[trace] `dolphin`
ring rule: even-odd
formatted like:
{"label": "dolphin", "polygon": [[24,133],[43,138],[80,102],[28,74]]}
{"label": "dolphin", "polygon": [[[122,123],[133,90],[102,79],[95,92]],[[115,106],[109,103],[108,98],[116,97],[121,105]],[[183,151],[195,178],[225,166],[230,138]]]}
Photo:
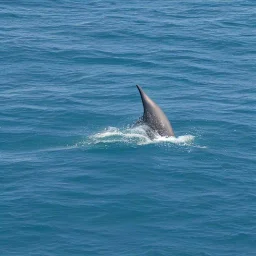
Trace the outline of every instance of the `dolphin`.
{"label": "dolphin", "polygon": [[141,121],[148,125],[152,130],[157,132],[158,134],[162,136],[169,137],[175,136],[171,125],[168,119],[164,113],[158,105],[151,99],[146,94],[139,85],[136,85],[140,93],[140,94],[144,109],[144,113],[142,119],[141,117]]}

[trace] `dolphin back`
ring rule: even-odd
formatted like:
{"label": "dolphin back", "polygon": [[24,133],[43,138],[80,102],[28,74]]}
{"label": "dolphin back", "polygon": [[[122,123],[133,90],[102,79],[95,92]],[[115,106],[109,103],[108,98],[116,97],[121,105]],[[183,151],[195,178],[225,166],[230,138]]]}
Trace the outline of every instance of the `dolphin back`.
{"label": "dolphin back", "polygon": [[151,99],[149,97],[142,89],[141,87],[137,85],[137,87],[140,93],[141,99],[143,104],[144,112],[142,120],[145,123],[152,129],[158,133],[162,136],[166,136],[168,137],[175,136],[171,125],[168,119],[160,107]]}

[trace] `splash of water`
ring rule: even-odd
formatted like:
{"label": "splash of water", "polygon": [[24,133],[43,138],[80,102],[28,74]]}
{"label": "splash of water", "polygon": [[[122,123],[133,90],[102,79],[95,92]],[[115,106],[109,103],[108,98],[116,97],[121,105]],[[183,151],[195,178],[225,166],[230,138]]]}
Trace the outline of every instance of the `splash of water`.
{"label": "splash of water", "polygon": [[105,129],[101,132],[95,134],[89,137],[90,143],[96,144],[101,143],[122,143],[131,144],[144,145],[156,143],[170,143],[182,145],[191,145],[194,140],[194,136],[190,135],[185,135],[177,137],[165,137],[161,136],[155,132],[151,131],[151,134],[153,134],[152,138],[149,137],[147,132],[149,127],[145,125],[135,126],[137,127],[127,128],[122,129],[114,127],[109,127]]}

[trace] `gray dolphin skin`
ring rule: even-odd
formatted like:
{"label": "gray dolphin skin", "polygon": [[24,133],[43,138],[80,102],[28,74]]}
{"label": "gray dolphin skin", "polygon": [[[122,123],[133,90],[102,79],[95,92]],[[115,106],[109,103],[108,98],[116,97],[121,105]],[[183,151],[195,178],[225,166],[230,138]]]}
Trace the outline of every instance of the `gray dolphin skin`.
{"label": "gray dolphin skin", "polygon": [[140,93],[144,109],[144,113],[142,119],[142,121],[148,125],[152,130],[156,131],[159,135],[167,137],[175,136],[171,125],[168,119],[164,113],[161,109],[154,101],[150,99],[142,89],[140,86],[136,85]]}

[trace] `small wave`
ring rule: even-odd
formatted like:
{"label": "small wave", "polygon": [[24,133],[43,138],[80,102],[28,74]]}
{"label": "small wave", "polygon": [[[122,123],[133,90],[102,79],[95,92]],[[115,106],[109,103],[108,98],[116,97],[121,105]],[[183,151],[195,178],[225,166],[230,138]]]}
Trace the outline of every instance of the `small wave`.
{"label": "small wave", "polygon": [[89,142],[94,144],[103,143],[121,143],[143,145],[159,143],[171,143],[181,145],[192,145],[194,139],[194,135],[186,135],[175,137],[165,137],[161,136],[155,132],[151,131],[149,132],[154,135],[149,137],[147,132],[149,129],[149,127],[145,125],[140,125],[140,126],[124,128],[122,129],[114,127],[109,127],[105,129],[101,132],[95,134],[89,137]]}

